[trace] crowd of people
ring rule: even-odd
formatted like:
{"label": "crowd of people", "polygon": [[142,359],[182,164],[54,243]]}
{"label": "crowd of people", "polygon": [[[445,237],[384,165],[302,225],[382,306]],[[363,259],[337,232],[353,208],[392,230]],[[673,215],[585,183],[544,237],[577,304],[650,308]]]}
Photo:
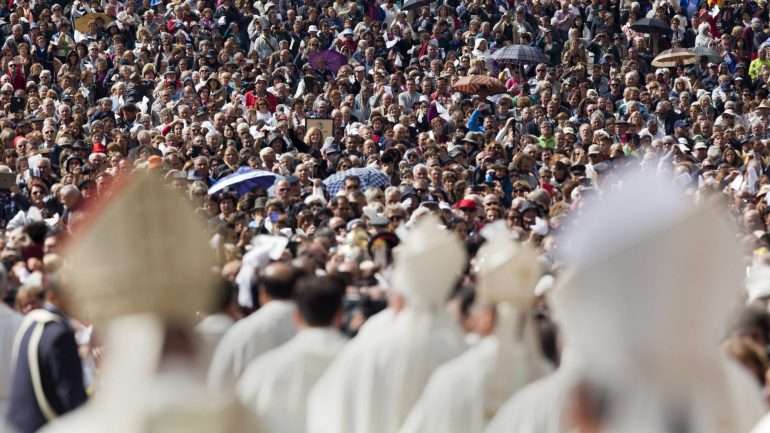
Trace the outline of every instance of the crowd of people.
{"label": "crowd of people", "polygon": [[[559,367],[561,350],[548,306],[542,297],[561,276],[559,236],[589,203],[620,190],[625,170],[639,170],[651,178],[666,178],[683,191],[692,207],[717,200],[737,228],[741,263],[751,271],[744,288],[749,302],[763,304],[744,312],[724,351],[747,367],[759,387],[766,386],[770,321],[765,303],[770,293],[770,8],[766,1],[576,0],[269,0],[175,0],[0,0],[0,142],[3,151],[0,166],[0,260],[3,269],[0,342],[11,348],[24,315],[58,304],[49,283],[64,264],[63,251],[132,177],[149,172],[186,197],[192,215],[203,220],[210,247],[216,251],[221,297],[216,313],[203,319],[197,329],[205,344],[209,386],[219,389],[237,387],[243,398],[257,398],[245,383],[262,383],[249,362],[292,338],[295,282],[302,321],[340,329],[349,338],[364,332],[372,317],[392,307],[394,249],[404,247],[410,231],[431,215],[459,239],[471,258],[483,249],[485,229],[504,227],[516,241],[537,253],[541,279],[531,281],[543,365]],[[85,320],[77,326],[84,371],[45,389],[62,400],[46,410],[38,399],[34,413],[10,418],[21,433],[34,432],[56,414],[72,410],[86,400],[86,389],[95,383],[99,350],[88,343],[91,329]],[[491,332],[476,305],[476,269],[459,259],[448,294],[449,306],[471,341]],[[403,413],[374,429],[338,425],[335,432],[395,433],[407,416]],[[345,344],[341,337],[324,335],[303,343],[325,345],[330,358]],[[11,384],[11,370],[0,372],[0,411]],[[505,47],[523,47],[518,58],[498,56]],[[0,366],[13,364],[12,351],[2,349]],[[79,361],[71,357],[59,368],[70,371]],[[282,359],[276,355],[259,365],[278,365]],[[35,319],[62,326],[54,316]],[[332,321],[336,308],[342,311],[339,323]],[[471,77],[476,87],[458,85]]]}

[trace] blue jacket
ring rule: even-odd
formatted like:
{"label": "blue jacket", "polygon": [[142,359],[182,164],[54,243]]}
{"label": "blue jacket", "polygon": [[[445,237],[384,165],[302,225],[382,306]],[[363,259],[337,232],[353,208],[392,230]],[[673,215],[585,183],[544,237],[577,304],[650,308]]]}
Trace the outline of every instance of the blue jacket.
{"label": "blue jacket", "polygon": [[[39,369],[43,392],[50,406],[57,416],[75,409],[87,400],[83,379],[83,372],[74,333],[67,320],[60,312],[53,308],[47,308],[58,320],[47,322],[44,326],[38,345],[38,355]],[[7,419],[10,425],[20,433],[33,433],[49,422],[39,404],[35,394],[28,355],[28,350],[31,338],[36,328],[36,324],[21,330],[22,334],[11,383]]]}

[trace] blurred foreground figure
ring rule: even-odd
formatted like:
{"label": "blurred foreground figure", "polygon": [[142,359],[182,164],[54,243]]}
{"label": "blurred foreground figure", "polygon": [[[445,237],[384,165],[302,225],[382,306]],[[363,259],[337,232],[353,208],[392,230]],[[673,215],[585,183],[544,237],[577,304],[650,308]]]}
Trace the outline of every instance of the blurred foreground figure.
{"label": "blurred foreground figure", "polygon": [[443,305],[452,287],[463,272],[466,264],[466,253],[461,243],[452,232],[440,228],[438,220],[432,216],[423,216],[407,235],[395,255],[393,287],[403,293],[406,302],[403,308],[389,308],[370,319],[357,336],[337,357],[312,391],[308,401],[307,433],[394,433],[400,428],[435,368],[460,354],[464,347],[459,327],[450,319]]}
{"label": "blurred foreground figure", "polygon": [[255,423],[232,396],[207,391],[193,328],[197,313],[209,311],[214,296],[215,278],[210,269],[215,262],[208,246],[204,229],[184,200],[153,177],[142,176],[133,179],[104,206],[85,230],[77,235],[66,252],[65,287],[79,318],[92,321],[98,330],[103,330],[105,358],[95,395],[83,408],[46,426],[43,432],[99,432],[104,431],[132,433],[160,431],[209,432],[255,432]]}
{"label": "blurred foreground figure", "polygon": [[530,308],[534,300],[533,288],[539,277],[539,267],[536,254],[530,247],[514,243],[511,232],[500,222],[486,226],[483,233],[487,241],[476,256],[479,294],[495,324],[493,334],[485,337],[461,356],[446,363],[433,374],[425,390],[400,432],[405,433],[481,433],[499,408],[515,391],[548,373],[552,369],[538,347],[533,316]]}
{"label": "blurred foreground figure", "polygon": [[660,179],[635,173],[625,177],[621,190],[610,193],[585,208],[572,223],[561,242],[564,263],[571,270],[551,294],[555,318],[560,323],[566,345],[563,362],[557,373],[531,385],[510,399],[486,432],[662,432],[748,432],[765,411],[759,388],[745,371],[721,355],[718,342],[726,333],[729,315],[737,304],[741,279],[741,255],[732,228],[720,218],[718,210],[709,206],[693,207],[675,187]]}

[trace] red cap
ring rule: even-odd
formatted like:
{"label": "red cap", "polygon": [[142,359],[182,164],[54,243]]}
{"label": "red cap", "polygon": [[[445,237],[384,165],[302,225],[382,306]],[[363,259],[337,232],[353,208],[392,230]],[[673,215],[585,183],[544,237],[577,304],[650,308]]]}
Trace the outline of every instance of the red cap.
{"label": "red cap", "polygon": [[97,142],[92,144],[92,152],[95,153],[106,153],[106,147],[103,143]]}
{"label": "red cap", "polygon": [[477,207],[476,202],[470,199],[461,199],[455,204],[455,208],[459,209],[463,209],[476,210]]}

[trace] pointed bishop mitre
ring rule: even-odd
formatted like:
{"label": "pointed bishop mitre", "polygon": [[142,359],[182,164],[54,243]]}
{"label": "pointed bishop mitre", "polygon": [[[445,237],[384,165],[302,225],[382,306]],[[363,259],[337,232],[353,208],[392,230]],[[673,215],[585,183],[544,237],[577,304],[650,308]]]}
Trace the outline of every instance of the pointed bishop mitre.
{"label": "pointed bishop mitre", "polygon": [[742,280],[741,249],[735,238],[735,229],[725,220],[717,205],[697,206],[672,184],[649,174],[631,172],[624,175],[622,187],[586,205],[558,241],[564,264],[572,269],[551,294],[555,317],[562,324],[567,344],[605,380],[621,380],[632,377],[642,383],[653,382],[683,389],[698,381],[705,382],[718,375],[714,369],[719,340],[723,337],[731,313],[738,304]]}
{"label": "pointed bishop mitre", "polygon": [[152,313],[165,320],[190,324],[197,311],[208,311],[213,299],[215,276],[212,272],[214,256],[208,245],[205,225],[198,219],[189,203],[177,192],[170,189],[158,178],[150,174],[133,177],[92,215],[92,221],[75,235],[65,251],[66,269],[64,277],[65,286],[78,316],[87,320],[102,322],[118,316],[133,314]]}
{"label": "pointed bishop mitre", "polygon": [[404,236],[399,246],[394,252],[395,256],[393,278],[394,288],[402,292],[412,305],[434,306],[439,305],[445,301],[454,285],[465,270],[467,254],[462,242],[454,233],[441,227],[438,219],[430,213],[420,218],[414,226]]}
{"label": "pointed bishop mitre", "polygon": [[502,220],[484,227],[482,234],[486,241],[477,254],[477,272],[478,280],[477,287],[480,297],[489,303],[509,303],[518,308],[528,308],[534,296],[533,289],[540,275],[540,265],[537,259],[537,254],[530,246],[514,241],[510,232]]}

